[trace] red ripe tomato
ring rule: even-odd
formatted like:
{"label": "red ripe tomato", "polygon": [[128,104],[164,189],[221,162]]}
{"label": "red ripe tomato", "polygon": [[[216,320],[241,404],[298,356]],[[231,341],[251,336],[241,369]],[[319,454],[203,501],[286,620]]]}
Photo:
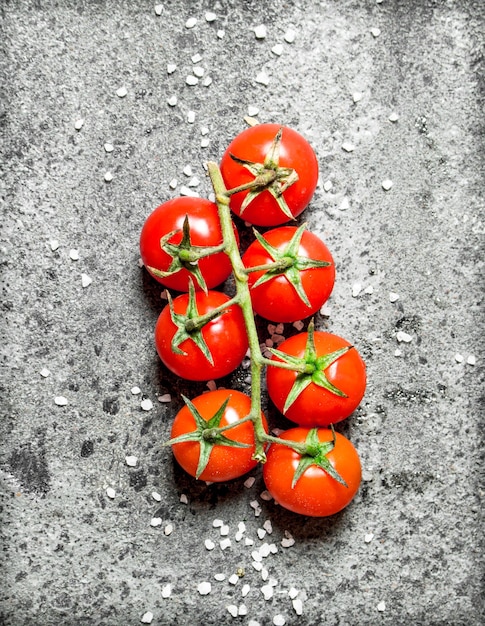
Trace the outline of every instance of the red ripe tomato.
{"label": "red ripe tomato", "polygon": [[[284,444],[271,444],[267,452],[267,460],[263,467],[263,476],[266,487],[277,503],[293,512],[308,516],[321,517],[333,515],[346,507],[357,493],[361,480],[361,464],[357,451],[351,442],[343,436],[328,429],[317,429],[318,440],[323,443],[331,441],[335,435],[335,445],[330,451],[323,455],[346,484],[343,484],[334,478],[318,461],[314,464],[310,459]],[[310,428],[297,427],[284,432],[279,438],[304,443],[308,439]],[[294,478],[302,459],[306,462],[306,469],[293,486]]]}
{"label": "red ripe tomato", "polygon": [[[140,239],[140,250],[143,263],[153,277],[166,287],[180,291],[188,291],[189,278],[192,277],[196,289],[201,288],[194,273],[199,268],[208,289],[212,288],[222,283],[233,272],[229,258],[223,251],[202,258],[194,265],[187,261],[181,262],[181,268],[173,274],[163,277],[156,275],[151,268],[165,272],[169,269],[174,260],[172,256],[161,248],[161,239],[173,231],[178,231],[168,240],[168,244],[180,244],[183,238],[183,226],[186,215],[188,217],[191,245],[199,247],[210,247],[222,245],[223,240],[222,233],[216,204],[206,199],[190,197],[177,197],[162,204],[149,215],[142,228]],[[237,241],[239,235],[235,229]]]}
{"label": "red ripe tomato", "polygon": [[[248,340],[243,315],[239,306],[235,304],[230,306],[200,329],[192,332],[188,336],[183,334],[184,325],[187,318],[187,313],[194,305],[199,316],[207,314],[228,302],[230,298],[222,292],[212,291],[206,293],[198,291],[194,294],[195,300],[191,305],[189,294],[181,294],[172,301],[175,321],[168,304],[162,311],[155,326],[155,343],[157,351],[162,361],[173,373],[187,380],[207,380],[224,376],[230,373],[240,365],[248,349]],[[175,337],[177,345],[174,350],[173,342]]]}
{"label": "red ripe tomato", "polygon": [[[248,445],[248,447],[234,447],[216,442],[211,442],[209,438],[201,437],[203,447],[206,443],[210,446],[207,464],[198,477],[203,480],[213,482],[227,481],[242,476],[256,466],[258,462],[251,458],[255,451],[254,444],[254,429],[251,421],[247,421],[224,431],[223,435],[232,441]],[[216,390],[198,396],[192,402],[201,417],[207,422],[217,413],[226,400],[229,400],[219,423],[219,427],[236,424],[250,413],[251,401],[247,395],[235,390]],[[197,476],[201,451],[201,441],[195,440],[172,444],[173,453],[178,462],[186,472],[195,477]],[[196,431],[198,425],[192,413],[186,404],[177,414],[172,427],[171,438],[179,437]],[[263,426],[267,432],[266,417],[262,414]]]}
{"label": "red ripe tomato", "polygon": [[253,308],[256,313],[267,319],[278,322],[293,322],[312,315],[320,309],[330,296],[335,282],[335,267],[331,253],[318,236],[306,230],[299,234],[300,229],[292,226],[284,226],[266,232],[262,237],[267,244],[262,245],[259,240],[253,242],[246,251],[242,258],[245,268],[264,266],[275,262],[292,263],[286,270],[257,271],[249,273],[249,284]]}
{"label": "red ripe tomato", "polygon": [[[359,353],[348,341],[331,333],[316,331],[314,335],[314,350],[308,350],[308,333],[300,333],[288,339],[281,344],[273,360],[285,360],[285,355],[289,355],[288,359],[301,364],[308,364],[310,371],[301,375],[297,371],[271,366],[267,367],[267,385],[270,398],[279,410],[290,420],[302,426],[327,426],[345,419],[356,409],[364,396],[366,385],[366,367]],[[290,394],[298,389],[302,390],[289,407],[285,409]]]}
{"label": "red ripe tomato", "polygon": [[[263,226],[273,226],[287,222],[301,213],[309,203],[314,193],[318,180],[318,163],[314,152],[307,140],[294,130],[275,124],[261,124],[249,128],[240,133],[229,145],[221,160],[221,174],[228,190],[237,188],[254,180],[259,173],[265,176],[272,175],[271,171],[275,172],[279,178],[264,190],[256,189],[251,200],[252,191],[242,190],[231,196],[230,206],[234,213],[253,224]],[[287,206],[286,215],[277,200],[280,194]],[[274,150],[274,142],[281,128],[282,132],[278,148]],[[251,199],[245,208],[243,203]],[[239,160],[234,160],[231,155],[235,156]]]}

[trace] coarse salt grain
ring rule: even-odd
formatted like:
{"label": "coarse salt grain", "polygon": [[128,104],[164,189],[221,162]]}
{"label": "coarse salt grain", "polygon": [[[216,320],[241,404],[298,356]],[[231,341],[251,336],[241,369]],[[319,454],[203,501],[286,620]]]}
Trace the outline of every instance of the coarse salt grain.
{"label": "coarse salt grain", "polygon": [[236,585],[239,581],[239,577],[237,574],[233,574],[229,577],[228,582],[232,585]]}
{"label": "coarse salt grain", "polygon": [[43,368],[39,373],[43,378],[47,378],[50,374],[50,372],[47,368]]}
{"label": "coarse salt grain", "polygon": [[214,528],[218,528],[222,527],[224,523],[223,520],[217,518],[213,520],[212,525]]}
{"label": "coarse salt grain", "polygon": [[155,501],[160,502],[162,499],[161,495],[157,492],[153,491],[151,494],[152,497]]}
{"label": "coarse salt grain", "polygon": [[267,73],[263,71],[262,71],[257,74],[255,79],[257,83],[267,86],[268,85],[270,81],[269,77]]}
{"label": "coarse salt grain", "polygon": [[365,543],[369,543],[373,540],[374,536],[374,534],[372,533],[367,533],[364,537],[364,541]]}
{"label": "coarse salt grain", "polygon": [[168,584],[164,586],[161,591],[162,598],[167,598],[171,596],[172,588],[171,584]]}
{"label": "coarse salt grain", "polygon": [[51,240],[49,243],[50,247],[52,251],[56,251],[59,247],[59,242],[56,240]]}
{"label": "coarse salt grain", "polygon": [[137,465],[138,459],[136,456],[130,455],[125,457],[125,461],[127,465],[131,467],[135,467]]}
{"label": "coarse salt grain", "polygon": [[269,534],[272,534],[273,531],[271,519],[270,521],[269,519],[265,521],[263,525],[264,530]]}
{"label": "coarse salt grain", "polygon": [[381,30],[379,28],[375,27],[370,30],[370,31],[373,36],[373,37],[377,38],[381,33]]}
{"label": "coarse salt grain", "polygon": [[150,524],[152,527],[156,527],[161,526],[162,522],[162,519],[159,517],[155,517],[151,519]]}
{"label": "coarse salt grain", "polygon": [[352,96],[354,103],[356,103],[362,100],[363,96],[364,95],[360,92],[354,92],[352,95]]}
{"label": "coarse salt grain", "polygon": [[212,22],[216,20],[217,19],[217,15],[213,12],[206,12],[205,15],[205,20],[208,22]]}
{"label": "coarse salt grain", "polygon": [[396,113],[394,112],[389,115],[388,120],[392,122],[397,122],[399,119],[399,115]]}
{"label": "coarse salt grain", "polygon": [[388,179],[384,179],[381,184],[383,189],[386,191],[388,191],[392,188],[393,184],[392,180]]}
{"label": "coarse salt grain", "polygon": [[257,530],[257,534],[260,540],[264,538],[266,534],[266,530],[262,528],[258,528]]}
{"label": "coarse salt grain", "polygon": [[373,294],[374,290],[374,287],[371,285],[368,286],[364,288],[364,293],[369,295]]}
{"label": "coarse salt grain", "polygon": [[149,611],[147,611],[141,618],[141,622],[145,624],[151,624],[151,623],[153,619],[153,613]]}
{"label": "coarse salt grain", "polygon": [[195,112],[191,110],[192,111],[188,111],[187,116],[187,122],[190,123],[194,123],[196,118]]}
{"label": "coarse salt grain", "polygon": [[164,534],[167,536],[171,535],[173,531],[173,525],[171,524],[167,524],[164,529]]}
{"label": "coarse salt grain", "polygon": [[193,74],[198,78],[202,78],[205,72],[205,70],[203,67],[199,66],[193,68]]}
{"label": "coarse salt grain", "polygon": [[204,544],[207,550],[212,550],[215,548],[215,544],[212,540],[208,539],[207,538],[204,542]]}
{"label": "coarse salt grain", "polygon": [[267,584],[268,585],[264,585],[261,587],[261,591],[265,600],[267,601],[271,599],[273,597],[274,591],[273,587],[271,585]]}
{"label": "coarse salt grain", "polygon": [[266,38],[267,34],[267,30],[265,25],[264,24],[258,26],[253,29],[256,37],[258,39],[262,39]]}
{"label": "coarse salt grain", "polygon": [[362,284],[360,283],[354,283],[352,287],[352,297],[357,297],[360,293],[362,289]]}
{"label": "coarse salt grain", "polygon": [[392,304],[398,300],[399,300],[400,295],[394,292],[390,292],[389,295],[389,299]]}
{"label": "coarse salt grain", "polygon": [[223,536],[227,536],[229,533],[229,526],[225,524],[223,524],[220,528],[220,535]]}
{"label": "coarse salt grain", "polygon": [[226,576],[224,573],[217,573],[214,575],[214,579],[217,581],[221,582],[225,580]]}
{"label": "coarse salt grain", "polygon": [[294,29],[290,28],[285,32],[284,36],[284,40],[288,43],[290,43],[290,44],[294,42],[296,37],[296,33]]}
{"label": "coarse salt grain", "polygon": [[149,399],[144,399],[141,403],[140,405],[142,410],[147,411],[149,411],[153,409],[153,402]]}
{"label": "coarse salt grain", "polygon": [[170,403],[172,398],[171,399],[171,394],[167,393],[168,394],[163,394],[157,398],[159,402],[164,403]]}
{"label": "coarse salt grain", "polygon": [[213,380],[209,380],[206,385],[209,390],[212,391],[216,390],[217,388],[216,382]]}
{"label": "coarse salt grain", "polygon": [[197,187],[199,184],[200,186],[200,180],[197,176],[193,176],[187,183],[189,187]]}
{"label": "coarse salt grain", "polygon": [[407,333],[403,331],[399,331],[396,335],[397,342],[401,342],[408,343],[412,341],[412,336]]}
{"label": "coarse salt grain", "polygon": [[284,534],[285,535],[282,539],[281,542],[281,546],[285,548],[293,546],[295,544],[295,540],[289,531],[285,531]]}
{"label": "coarse salt grain", "polygon": [[167,73],[170,74],[174,73],[176,71],[177,67],[177,65],[172,63],[168,63],[170,64],[167,64]]}
{"label": "coarse salt grain", "polygon": [[217,37],[220,39],[224,38],[225,35],[225,31],[222,29],[221,29],[217,31]]}
{"label": "coarse salt grain", "polygon": [[248,626],[260,626],[260,623],[255,620],[251,620],[248,622]]}
{"label": "coarse salt grain", "polygon": [[455,354],[455,360],[458,364],[459,363],[463,362],[464,358],[461,354]]}
{"label": "coarse salt grain", "polygon": [[394,352],[394,356],[398,357],[402,356],[402,351],[400,349],[396,349]]}
{"label": "coarse salt grain", "polygon": [[202,148],[206,148],[210,145],[210,141],[209,138],[205,137],[203,137],[200,142],[200,147]]}
{"label": "coarse salt grain", "polygon": [[187,495],[182,493],[180,497],[180,502],[183,504],[188,504],[188,499]]}
{"label": "coarse salt grain", "polygon": [[342,149],[347,152],[351,152],[355,150],[355,145],[350,142],[344,142],[342,145]]}
{"label": "coarse salt grain", "polygon": [[323,187],[326,192],[330,191],[331,188],[332,190],[333,184],[330,180],[328,180],[324,182]]}
{"label": "coarse salt grain", "polygon": [[211,592],[212,586],[211,588],[211,583],[207,581],[202,581],[204,582],[199,583],[197,587],[197,589],[200,595],[207,595]]}
{"label": "coarse salt grain", "polygon": [[131,388],[131,392],[133,395],[137,395],[141,393],[141,389],[137,386],[135,386]]}
{"label": "coarse salt grain", "polygon": [[58,406],[65,406],[68,404],[68,400],[63,396],[56,396],[54,399],[54,403]]}
{"label": "coarse salt grain", "polygon": [[384,601],[381,601],[377,606],[377,610],[380,612],[384,612],[386,609],[386,605]]}
{"label": "coarse salt grain", "polygon": [[199,197],[199,195],[196,191],[185,185],[180,186],[180,195],[190,197]]}
{"label": "coarse salt grain", "polygon": [[124,98],[127,94],[128,93],[126,87],[122,86],[116,91],[116,95],[120,98]]}
{"label": "coarse salt grain", "polygon": [[292,600],[296,598],[298,596],[299,592],[295,587],[291,587],[288,591],[288,595]]}
{"label": "coarse salt grain", "polygon": [[154,10],[156,15],[158,16],[162,15],[163,9],[163,5],[161,4],[157,4],[159,5],[155,5]]}
{"label": "coarse salt grain", "polygon": [[254,545],[254,540],[248,537],[246,537],[244,541],[245,546],[249,547]]}
{"label": "coarse salt grain", "polygon": [[116,491],[112,487],[108,487],[106,490],[106,494],[110,499],[114,499],[116,496]]}
{"label": "coarse salt grain", "polygon": [[254,117],[258,115],[259,113],[259,108],[255,106],[248,106],[247,112],[250,117]]}
{"label": "coarse salt grain", "polygon": [[104,177],[105,182],[111,182],[113,179],[113,175],[110,171],[106,171],[108,172],[105,172]]}
{"label": "coarse salt grain", "polygon": [[226,607],[228,612],[229,612],[232,617],[237,617],[238,615],[238,608],[236,605],[232,605],[232,604]]}
{"label": "coarse salt grain", "polygon": [[279,614],[273,617],[273,622],[274,626],[285,626],[286,622],[286,621],[283,615]]}
{"label": "coarse salt grain", "polygon": [[350,207],[350,202],[348,198],[346,197],[344,197],[341,202],[339,208],[341,210],[348,210]]}
{"label": "coarse salt grain", "polygon": [[242,597],[246,597],[249,594],[250,590],[250,586],[249,584],[244,584],[241,590],[241,593]]}
{"label": "coarse salt grain", "polygon": [[177,97],[174,95],[167,99],[167,104],[172,107],[176,106],[178,101]]}
{"label": "coarse salt grain", "polygon": [[79,119],[75,122],[74,127],[76,130],[80,130],[83,126],[85,121],[84,119]]}
{"label": "coarse salt grain", "polygon": [[247,615],[248,611],[246,605],[242,604],[238,607],[238,616],[243,616]]}
{"label": "coarse salt grain", "polygon": [[281,44],[276,44],[276,45],[272,47],[271,51],[277,56],[281,56],[284,50],[283,45]]}
{"label": "coarse salt grain", "polygon": [[198,84],[199,80],[196,76],[192,75],[188,75],[186,78],[186,84],[193,86],[197,84]]}
{"label": "coarse salt grain", "polygon": [[169,183],[169,187],[172,189],[176,189],[178,183],[177,179],[173,178]]}
{"label": "coarse salt grain", "polygon": [[225,550],[231,546],[232,544],[231,540],[228,538],[226,538],[220,541],[220,546],[221,550]]}
{"label": "coarse salt grain", "polygon": [[297,615],[301,616],[303,613],[303,604],[301,599],[297,598],[292,601],[292,605],[294,610]]}
{"label": "coarse salt grain", "polygon": [[472,365],[476,365],[476,357],[472,354],[467,357],[467,364]]}
{"label": "coarse salt grain", "polygon": [[189,17],[191,18],[188,18],[185,24],[185,27],[189,29],[194,28],[197,23],[197,18],[193,17]]}
{"label": "coarse salt grain", "polygon": [[114,148],[113,144],[109,143],[105,143],[104,146],[104,148],[105,152],[109,153],[113,151],[114,149]]}

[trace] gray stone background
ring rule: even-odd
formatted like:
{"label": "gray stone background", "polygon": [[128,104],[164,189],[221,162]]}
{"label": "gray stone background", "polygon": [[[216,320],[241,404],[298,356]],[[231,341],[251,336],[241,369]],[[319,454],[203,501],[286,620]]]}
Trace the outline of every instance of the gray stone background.
{"label": "gray stone background", "polygon": [[[1,451],[2,532],[0,621],[6,625],[120,625],[150,622],[155,625],[259,624],[476,626],[484,623],[482,533],[480,522],[482,424],[478,400],[482,382],[481,217],[483,206],[483,4],[464,0],[333,0],[149,2],[142,0],[2,0],[1,5],[2,296]],[[321,182],[304,220],[325,239],[337,263],[337,284],[324,315],[317,316],[317,325],[350,339],[368,363],[369,389],[359,410],[339,427],[358,447],[364,468],[364,483],[350,508],[333,518],[317,520],[293,515],[261,497],[264,487],[258,467],[251,488],[242,479],[227,485],[197,484],[173,463],[170,450],[161,449],[183,392],[194,397],[207,386],[180,382],[160,365],[153,344],[153,327],[163,304],[160,287],[139,266],[138,237],[145,218],[157,205],[196,183],[183,172],[188,164],[201,182],[190,189],[205,197],[211,192],[203,163],[219,159],[232,137],[242,130],[253,106],[258,120],[290,125],[311,141],[320,162]],[[272,546],[260,572],[254,568],[252,552]],[[217,383],[247,389],[243,371]],[[223,520],[232,546],[221,549],[221,533],[213,520]],[[197,85],[185,83],[197,65],[205,70]],[[272,426],[285,426],[270,405],[267,409]],[[211,594],[200,595],[198,584],[211,581]],[[265,24],[267,37],[257,40],[254,27]],[[245,572],[235,585],[228,579],[240,568]],[[138,457],[136,468],[126,465],[127,454]],[[260,589],[267,584],[274,592],[268,600]],[[243,614],[233,618],[227,608],[232,604]],[[266,322],[260,324],[262,342],[268,335]],[[247,528],[241,540],[237,525],[244,521]],[[250,235],[238,221],[246,245]]]}

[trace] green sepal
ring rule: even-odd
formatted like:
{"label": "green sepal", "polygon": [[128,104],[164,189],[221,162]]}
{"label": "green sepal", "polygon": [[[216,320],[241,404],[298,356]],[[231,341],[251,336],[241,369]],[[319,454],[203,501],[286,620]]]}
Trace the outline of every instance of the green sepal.
{"label": "green sepal", "polygon": [[179,347],[184,341],[188,339],[192,340],[201,351],[210,364],[214,364],[213,358],[209,348],[202,334],[202,329],[197,329],[189,333],[186,328],[186,320],[199,317],[196,301],[195,289],[192,280],[189,280],[188,304],[187,309],[185,314],[180,314],[175,312],[172,299],[167,290],[167,296],[170,309],[171,320],[177,328],[171,342],[171,349],[175,354],[184,355],[188,354]]}
{"label": "green sepal", "polygon": [[279,166],[280,151],[280,147],[283,128],[281,127],[273,140],[271,147],[266,155],[263,163],[259,163],[241,159],[230,153],[232,159],[244,167],[255,177],[254,184],[254,188],[250,189],[245,197],[240,209],[240,214],[242,217],[246,208],[258,195],[266,190],[274,197],[281,211],[290,219],[295,219],[288,206],[283,196],[284,191],[298,180],[298,175],[295,169]]}
{"label": "green sepal", "polygon": [[346,346],[330,353],[317,357],[314,339],[314,324],[312,319],[308,327],[308,336],[304,356],[300,357],[293,356],[276,349],[270,349],[271,353],[278,357],[284,362],[292,366],[298,373],[291,389],[287,396],[283,410],[284,415],[306,387],[313,383],[340,397],[348,397],[345,393],[330,382],[326,376],[325,371],[329,366],[354,346]]}
{"label": "green sepal", "polygon": [[303,234],[306,228],[306,224],[302,224],[295,232],[285,249],[281,250],[272,246],[260,233],[254,230],[254,234],[257,240],[275,263],[275,267],[269,269],[262,274],[254,284],[253,289],[266,282],[271,280],[277,276],[284,275],[295,290],[299,297],[306,306],[311,306],[306,293],[303,288],[300,272],[309,269],[331,266],[330,262],[298,256],[298,252]]}
{"label": "green sepal", "polygon": [[338,473],[328,459],[327,454],[334,448],[336,439],[334,430],[332,426],[332,441],[328,442],[321,442],[318,437],[318,429],[314,428],[310,430],[305,441],[308,451],[307,453],[302,455],[294,474],[292,482],[292,488],[294,488],[297,482],[308,468],[315,465],[327,472],[331,477],[344,486],[349,487],[344,480]]}
{"label": "green sepal", "polygon": [[196,426],[195,430],[171,439],[164,444],[165,446],[188,442],[199,442],[200,446],[199,458],[196,473],[198,479],[207,466],[213,448],[217,445],[241,448],[249,448],[251,444],[245,444],[228,438],[221,432],[217,432],[220,426],[220,423],[225,411],[230,398],[226,398],[221,406],[209,420],[205,420],[201,415],[193,403],[186,397],[182,395],[184,401],[194,419]]}
{"label": "green sepal", "polygon": [[187,214],[184,219],[182,231],[182,239],[179,244],[170,243],[170,239],[181,230],[175,230],[163,236],[160,240],[160,246],[163,251],[170,256],[172,260],[167,270],[163,271],[153,267],[146,267],[150,272],[156,276],[163,279],[175,274],[183,269],[188,270],[202,290],[207,294],[207,286],[199,266],[199,260],[203,258],[219,252],[225,247],[223,245],[217,246],[198,246],[192,245],[190,235],[190,228],[188,216]]}

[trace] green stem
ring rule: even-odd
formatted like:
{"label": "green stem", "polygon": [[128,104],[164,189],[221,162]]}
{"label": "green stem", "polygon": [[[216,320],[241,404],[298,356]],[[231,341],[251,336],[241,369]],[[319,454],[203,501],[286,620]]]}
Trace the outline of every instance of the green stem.
{"label": "green stem", "polygon": [[232,224],[231,215],[229,206],[230,194],[226,188],[218,165],[214,162],[207,162],[208,172],[214,189],[224,241],[226,245],[225,252],[229,256],[232,266],[235,280],[238,303],[241,308],[245,322],[251,357],[251,408],[249,416],[253,422],[255,434],[255,451],[253,458],[262,463],[266,460],[264,448],[266,433],[262,420],[261,405],[261,378],[263,363],[263,357],[261,352],[248,284],[248,277],[240,255]]}
{"label": "green stem", "polygon": [[220,315],[232,305],[240,303],[240,299],[239,295],[237,295],[231,299],[227,302],[214,309],[203,315],[186,320],[185,325],[185,330],[189,333],[199,330],[205,325]]}

